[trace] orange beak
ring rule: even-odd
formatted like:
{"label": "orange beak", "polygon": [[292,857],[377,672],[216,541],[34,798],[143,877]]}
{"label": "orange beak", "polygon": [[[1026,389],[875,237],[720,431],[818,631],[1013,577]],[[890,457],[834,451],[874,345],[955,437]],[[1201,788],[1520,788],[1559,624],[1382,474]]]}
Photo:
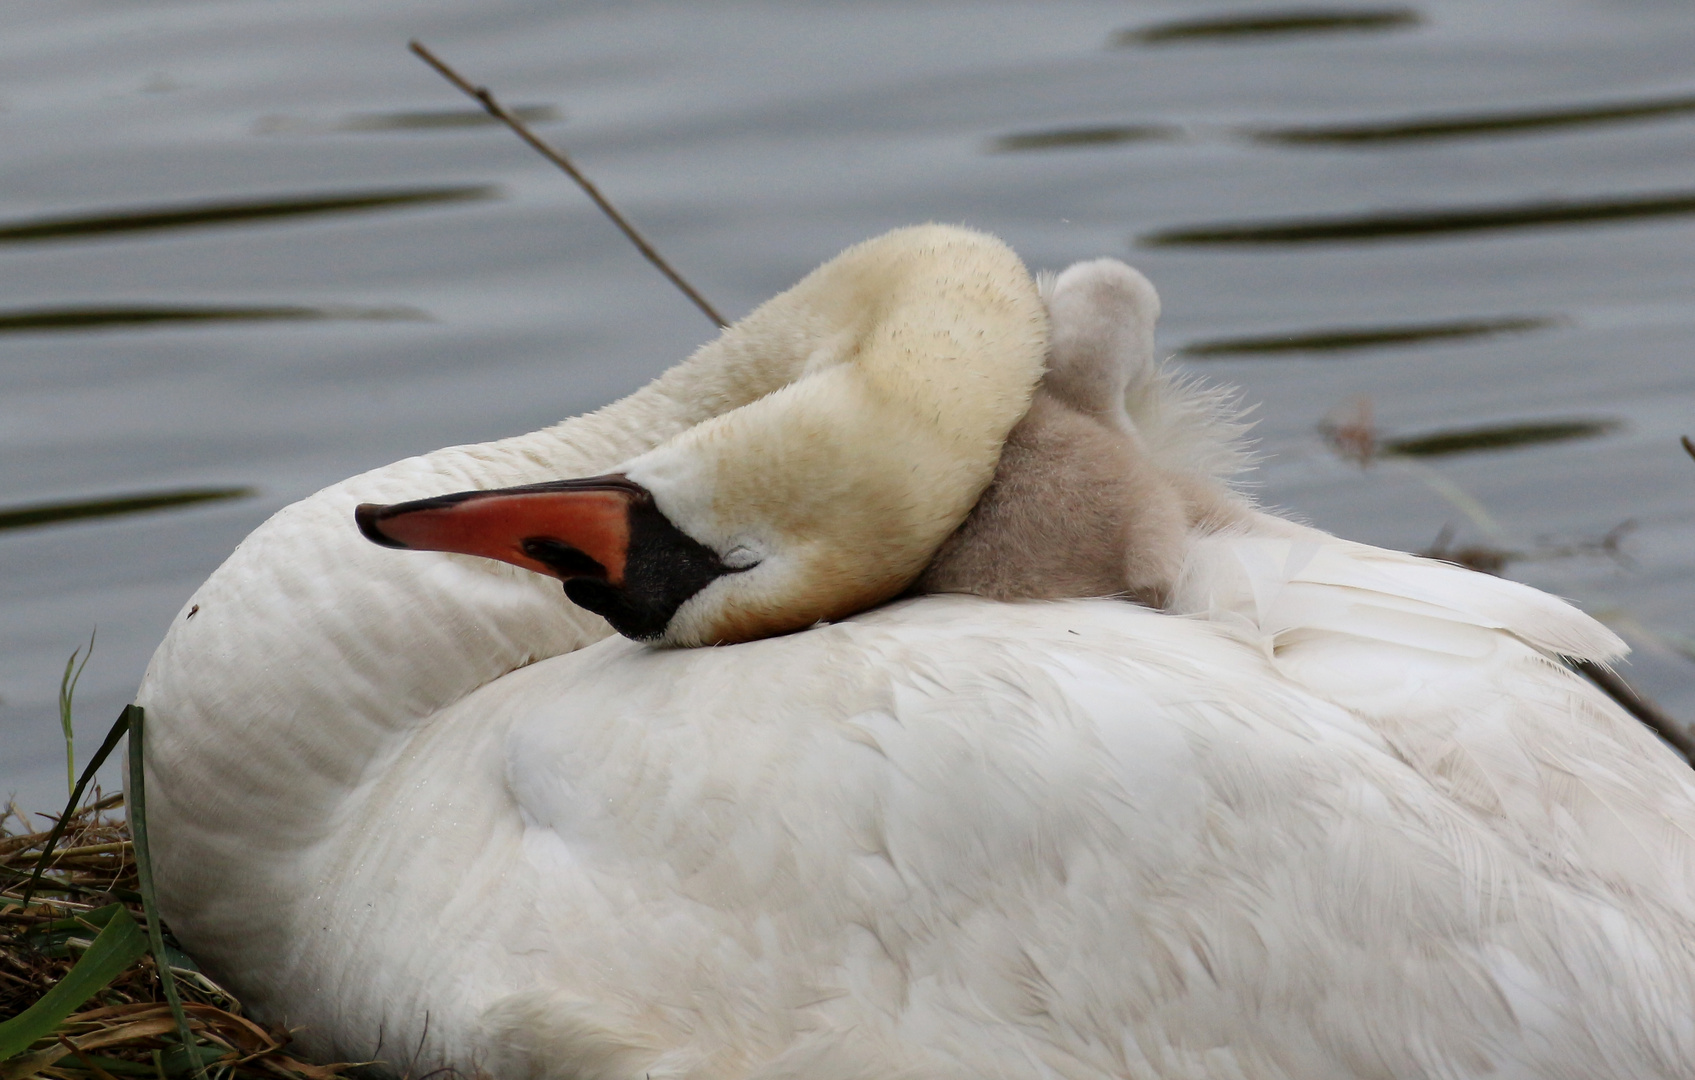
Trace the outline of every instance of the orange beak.
{"label": "orange beak", "polygon": [[630,541],[630,509],[635,502],[650,498],[645,489],[620,476],[605,476],[483,491],[471,491],[392,505],[361,504],[354,513],[360,531],[371,541],[388,547],[461,553],[495,559],[567,581],[590,576],[615,587],[622,586]]}

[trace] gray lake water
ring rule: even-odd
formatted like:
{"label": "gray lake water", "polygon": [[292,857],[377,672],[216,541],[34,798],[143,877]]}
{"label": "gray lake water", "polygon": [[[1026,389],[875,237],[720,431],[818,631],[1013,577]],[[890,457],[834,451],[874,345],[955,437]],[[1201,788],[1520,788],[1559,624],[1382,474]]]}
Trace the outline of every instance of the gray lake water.
{"label": "gray lake water", "polygon": [[[1521,554],[1507,573],[1579,601],[1637,647],[1626,676],[1673,713],[1695,720],[1695,467],[1677,437],[1695,433],[1695,6],[1687,0],[1438,0],[1287,5],[1254,0],[980,3],[64,2],[0,10],[0,726],[0,794],[44,810],[64,797],[64,759],[55,699],[66,656],[99,630],[77,697],[78,752],[86,757],[130,694],[169,618],[242,536],[276,509],[344,476],[420,451],[529,430],[626,394],[714,333],[572,185],[405,51],[413,36],[535,118],[720,309],[735,318],[850,243],[909,222],[960,221],[1000,234],[1035,268],[1115,254],[1147,271],[1164,295],[1163,348],[1260,404],[1260,498],[1343,535],[1399,549],[1489,545]],[[1408,453],[1360,467],[1319,434],[1324,424]],[[252,493],[161,508],[175,492]]]}

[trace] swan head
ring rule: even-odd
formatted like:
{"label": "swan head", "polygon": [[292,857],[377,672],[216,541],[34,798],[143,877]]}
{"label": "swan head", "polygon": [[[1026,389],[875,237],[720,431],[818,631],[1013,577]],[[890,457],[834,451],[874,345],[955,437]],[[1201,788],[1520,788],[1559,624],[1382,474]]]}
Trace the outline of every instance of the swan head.
{"label": "swan head", "polygon": [[996,239],[963,229],[921,225],[852,247],[724,333],[729,344],[793,375],[771,392],[705,420],[604,475],[357,508],[356,521],[366,537],[383,545],[494,558],[564,580],[566,595],[631,638],[683,645],[731,643],[782,633],[863,610],[905,591],[972,508],[992,477],[1006,436],[1028,409],[1047,351],[1047,317],[1034,283],[1015,255]]}

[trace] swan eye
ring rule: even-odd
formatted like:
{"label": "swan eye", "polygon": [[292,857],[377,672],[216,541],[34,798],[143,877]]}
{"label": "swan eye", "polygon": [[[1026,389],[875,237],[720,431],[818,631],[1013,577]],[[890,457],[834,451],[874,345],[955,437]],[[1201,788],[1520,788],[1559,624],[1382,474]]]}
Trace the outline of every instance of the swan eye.
{"label": "swan eye", "polygon": [[729,571],[744,571],[758,565],[761,560],[759,553],[752,547],[744,544],[737,544],[722,556],[722,563]]}

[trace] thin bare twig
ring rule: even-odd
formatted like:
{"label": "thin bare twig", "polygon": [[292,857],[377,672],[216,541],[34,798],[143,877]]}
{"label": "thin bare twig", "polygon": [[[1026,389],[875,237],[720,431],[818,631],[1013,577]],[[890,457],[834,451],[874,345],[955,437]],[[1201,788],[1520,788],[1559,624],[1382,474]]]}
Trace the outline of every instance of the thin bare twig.
{"label": "thin bare twig", "polygon": [[553,163],[573,179],[607,217],[613,221],[642,254],[721,329],[729,323],[686,281],[618,211],[564,153],[545,142],[522,121],[501,105],[488,88],[472,84],[417,40],[408,43],[411,50],[461,91],[477,101],[492,116],[506,125],[535,150]]}
{"label": "thin bare twig", "polygon": [[1652,701],[1643,697],[1621,677],[1608,668],[1588,660],[1571,661],[1572,666],[1627,711],[1674,748],[1687,760],[1695,765],[1695,740],[1684,726],[1664,712]]}

